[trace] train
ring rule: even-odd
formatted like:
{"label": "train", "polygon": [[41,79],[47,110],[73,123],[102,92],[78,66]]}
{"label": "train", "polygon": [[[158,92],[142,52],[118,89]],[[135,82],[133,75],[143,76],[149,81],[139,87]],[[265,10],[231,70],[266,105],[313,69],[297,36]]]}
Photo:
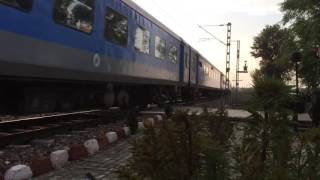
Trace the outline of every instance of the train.
{"label": "train", "polygon": [[189,99],[199,96],[205,96],[218,97],[225,92],[224,86],[225,82],[224,74],[219,70],[195,49],[175,33],[131,0],[0,0],[0,97],[0,113],[39,113],[112,106],[127,107],[135,105],[144,106],[151,103],[160,103],[166,101]]}

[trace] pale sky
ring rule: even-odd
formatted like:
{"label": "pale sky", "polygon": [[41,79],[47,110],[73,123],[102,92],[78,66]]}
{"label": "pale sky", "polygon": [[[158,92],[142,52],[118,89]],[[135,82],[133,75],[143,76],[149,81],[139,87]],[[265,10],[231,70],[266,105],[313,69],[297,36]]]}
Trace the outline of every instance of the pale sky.
{"label": "pale sky", "polygon": [[[199,40],[202,38],[209,38],[211,37],[198,27],[198,25],[208,25],[225,24],[228,22],[232,22],[232,40],[241,40],[241,60],[240,67],[242,71],[244,60],[248,60],[249,71],[251,72],[258,68],[258,60],[254,59],[250,54],[253,38],[268,24],[272,25],[281,21],[282,15],[279,9],[279,4],[284,0],[196,0],[132,0],[167,26],[195,48],[220,70],[225,73],[225,65],[226,47],[215,40],[205,41]],[[226,27],[206,27],[211,33],[223,41],[226,42]],[[236,47],[236,43],[232,44],[231,72],[230,76],[231,80],[235,80]],[[241,74],[240,79],[244,81],[240,82],[240,87],[248,87],[251,83],[250,74]],[[236,83],[232,82],[233,86]]]}

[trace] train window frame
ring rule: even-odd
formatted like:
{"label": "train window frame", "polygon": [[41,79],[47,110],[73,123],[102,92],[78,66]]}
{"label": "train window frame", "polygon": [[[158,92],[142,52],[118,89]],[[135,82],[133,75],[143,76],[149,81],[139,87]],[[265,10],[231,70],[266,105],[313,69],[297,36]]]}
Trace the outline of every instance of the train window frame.
{"label": "train window frame", "polygon": [[87,32],[75,27],[71,26],[66,23],[61,22],[57,20],[55,16],[57,3],[61,0],[54,0],[53,13],[53,19],[55,23],[63,26],[76,31],[79,32],[89,35],[93,33],[96,16],[95,18],[95,12],[96,0],[90,0],[94,2],[93,3],[92,10],[91,9],[92,15],[91,24],[92,28],[91,28],[90,32]]}
{"label": "train window frame", "polygon": [[[104,19],[104,36],[105,40],[109,42],[119,46],[122,47],[126,48],[128,46],[129,42],[129,18],[118,11],[108,6],[107,5]],[[123,44],[120,42],[114,41],[116,40],[110,39],[107,35],[108,29],[111,29],[109,28],[108,27],[107,16],[109,12],[111,12],[118,16],[118,17],[122,18],[126,20],[126,39],[125,44]]]}
{"label": "train window frame", "polygon": [[[166,40],[162,38],[159,36],[155,36],[155,57],[159,59],[165,60],[167,56],[167,44]],[[163,41],[164,47],[162,48],[164,51],[162,55],[161,49],[158,49],[157,46],[158,46],[157,42],[161,43],[161,45]],[[157,41],[158,40],[160,41]]]}
{"label": "train window frame", "polygon": [[[178,57],[179,59],[178,55],[179,57],[178,53],[178,49],[177,46],[176,46],[172,44],[170,46],[169,44],[168,55],[169,59],[172,63],[177,64],[178,62]],[[175,53],[173,54],[171,54],[173,49],[175,49]]]}
{"label": "train window frame", "polygon": [[[150,54],[151,36],[151,35],[150,31],[145,28],[141,27],[142,26],[137,26],[135,31],[134,40],[134,48],[137,52],[142,53],[148,55]],[[137,34],[139,28],[141,30],[143,34],[142,37],[142,43],[139,45],[142,45],[141,47],[137,47]],[[148,48],[142,49],[140,48],[143,48],[143,43],[145,41],[144,37],[148,37]],[[149,36],[145,36],[144,32],[145,33],[149,34],[147,35]]]}
{"label": "train window frame", "polygon": [[[18,6],[16,5],[14,5],[11,3],[0,0],[0,4],[1,4],[8,7],[18,10],[25,13],[30,13],[33,9],[34,4],[34,0],[28,0],[29,3],[30,1],[31,5],[30,9],[26,9]],[[25,1],[26,3],[26,0]]]}

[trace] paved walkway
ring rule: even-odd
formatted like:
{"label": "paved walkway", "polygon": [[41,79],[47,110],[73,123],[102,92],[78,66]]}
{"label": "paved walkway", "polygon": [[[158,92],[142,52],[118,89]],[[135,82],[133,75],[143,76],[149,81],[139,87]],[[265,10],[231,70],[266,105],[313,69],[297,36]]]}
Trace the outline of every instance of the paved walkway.
{"label": "paved walkway", "polygon": [[[244,119],[248,118],[251,114],[247,111],[239,109],[227,109],[228,113],[228,116],[232,118],[237,118]],[[192,106],[187,107],[183,106],[179,106],[174,109],[177,109],[190,110],[192,112],[197,113],[199,114],[203,112],[203,108],[202,107]],[[312,121],[310,117],[307,113],[302,113],[304,114],[299,114],[298,117],[299,121],[307,122],[311,122]],[[218,110],[215,108],[208,108],[208,111],[212,113],[216,112]]]}
{"label": "paved walkway", "polygon": [[53,171],[43,176],[34,179],[41,180],[87,180],[85,174],[88,173],[92,174],[97,180],[113,180],[118,179],[116,172],[117,168],[125,164],[127,160],[131,157],[130,148],[130,141],[135,137],[131,137],[130,139],[120,141],[116,144],[112,145],[106,151],[101,151],[97,154],[89,158],[79,161],[69,162],[64,168],[59,170]]}

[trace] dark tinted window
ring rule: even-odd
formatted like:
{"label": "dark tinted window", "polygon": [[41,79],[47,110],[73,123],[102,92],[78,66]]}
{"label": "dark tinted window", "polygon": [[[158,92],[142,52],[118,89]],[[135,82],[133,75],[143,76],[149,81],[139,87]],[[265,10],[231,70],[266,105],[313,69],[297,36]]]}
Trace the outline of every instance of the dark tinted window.
{"label": "dark tinted window", "polygon": [[94,15],[94,0],[57,0],[55,1],[54,12],[54,20],[58,23],[62,24],[66,26],[83,32],[88,33],[92,32],[93,27]]}
{"label": "dark tinted window", "polygon": [[158,36],[156,36],[155,39],[155,57],[162,59],[165,59],[166,57],[166,41]]}
{"label": "dark tinted window", "polygon": [[140,27],[137,27],[135,35],[135,43],[134,45],[135,49],[142,53],[149,54],[150,44],[150,33],[149,31],[144,29]]}
{"label": "dark tinted window", "polygon": [[16,8],[23,11],[30,12],[32,9],[33,4],[33,0],[0,0],[0,3]]}
{"label": "dark tinted window", "polygon": [[109,41],[121,46],[126,46],[128,41],[128,21],[126,17],[117,12],[110,8],[107,8],[107,10],[105,20],[105,38]]}
{"label": "dark tinted window", "polygon": [[178,57],[178,50],[175,46],[171,46],[169,50],[169,55],[168,55],[170,60],[172,61],[170,62],[177,63]]}

